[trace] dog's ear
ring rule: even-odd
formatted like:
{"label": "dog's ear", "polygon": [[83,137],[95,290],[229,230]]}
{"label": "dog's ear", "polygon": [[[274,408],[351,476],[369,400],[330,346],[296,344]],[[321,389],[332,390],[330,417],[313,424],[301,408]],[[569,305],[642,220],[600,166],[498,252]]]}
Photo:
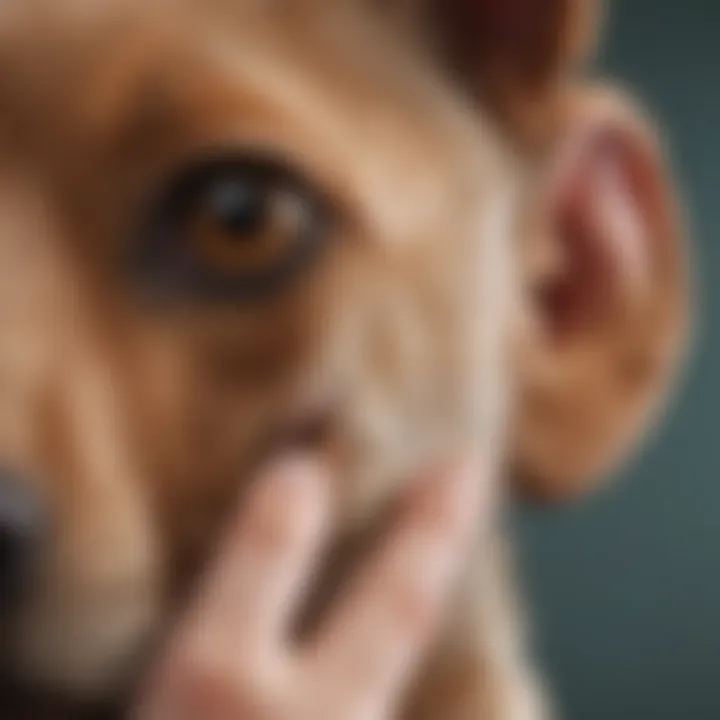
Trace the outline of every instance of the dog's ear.
{"label": "dog's ear", "polygon": [[535,141],[537,136],[543,137],[544,126],[555,106],[549,96],[562,86],[564,80],[582,67],[583,61],[593,51],[600,22],[601,0],[392,0],[395,4],[404,5],[406,13],[421,19],[432,39],[439,44],[441,58],[454,74],[483,106],[499,115],[504,126],[522,142]]}
{"label": "dog's ear", "polygon": [[526,279],[527,316],[532,319],[525,331],[519,363],[523,393],[516,425],[516,469],[520,486],[538,499],[553,500],[566,498],[590,486],[636,444],[642,431],[660,408],[686,344],[689,297],[688,261],[676,200],[662,161],[657,134],[632,103],[621,95],[604,91],[584,91],[567,104],[551,167],[542,180],[530,222],[535,235],[526,251],[536,260]]}

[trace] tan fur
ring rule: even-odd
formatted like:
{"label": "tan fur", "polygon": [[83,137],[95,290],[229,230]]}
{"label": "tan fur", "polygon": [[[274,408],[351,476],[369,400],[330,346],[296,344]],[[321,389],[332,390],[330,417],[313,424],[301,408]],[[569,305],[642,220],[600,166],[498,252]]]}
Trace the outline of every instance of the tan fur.
{"label": "tan fur", "polygon": [[[658,282],[668,305],[656,308],[657,327],[641,321],[653,337],[635,355],[615,336],[557,352],[519,321],[531,314],[522,264],[543,221],[531,207],[540,173],[566,136],[570,106],[588,108],[564,74],[580,53],[576,21],[564,17],[558,28],[563,50],[547,60],[542,93],[493,59],[491,70],[446,52],[401,16],[391,18],[359,0],[255,2],[251,0],[105,0],[30,0],[0,14],[0,64],[13,70],[0,80],[0,459],[31,473],[52,510],[54,534],[37,593],[22,611],[11,651],[27,676],[83,698],[113,696],[122,688],[206,557],[240,488],[276,430],[318,398],[332,398],[333,421],[323,442],[340,481],[340,531],[360,534],[392,498],[401,479],[470,442],[515,462],[532,493],[550,496],[565,492],[601,466],[645,422],[640,413],[669,372],[660,348],[677,348],[684,288],[675,275],[675,259]],[[173,169],[214,147],[266,148],[283,157],[326,192],[342,216],[341,232],[323,258],[289,291],[257,306],[146,306],[119,267],[118,256],[145,199]],[[407,719],[537,720],[547,715],[524,646],[499,537],[479,552],[474,582],[460,592],[454,620],[408,706]],[[643,392],[635,404],[598,410],[605,388],[593,368],[621,347]],[[609,423],[606,439],[567,462],[568,427],[579,428],[569,443],[578,445]],[[505,442],[505,414],[516,406],[512,449]],[[514,336],[523,340],[520,363],[509,364]],[[531,115],[538,121],[531,130],[517,119]],[[560,385],[546,373],[578,378]],[[626,329],[637,340],[637,318]]]}

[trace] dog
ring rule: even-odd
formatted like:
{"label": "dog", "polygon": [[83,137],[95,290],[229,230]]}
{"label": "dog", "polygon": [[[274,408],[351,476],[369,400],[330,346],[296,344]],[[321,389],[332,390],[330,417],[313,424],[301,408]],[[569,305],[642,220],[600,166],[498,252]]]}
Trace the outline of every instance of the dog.
{"label": "dog", "polygon": [[[681,213],[656,129],[631,99],[586,73],[602,23],[602,7],[589,0],[385,0],[12,0],[0,9],[0,558],[3,581],[0,633],[8,712],[38,718],[122,706],[147,657],[201,570],[227,515],[263,457],[285,442],[303,442],[321,448],[339,478],[336,568],[348,567],[345,546],[362,546],[408,476],[469,444],[502,460],[504,492],[555,504],[587,493],[634,448],[665,402],[687,346],[690,284]],[[501,530],[479,546],[447,627],[403,708],[407,720],[539,720],[551,714],[525,643]]]}

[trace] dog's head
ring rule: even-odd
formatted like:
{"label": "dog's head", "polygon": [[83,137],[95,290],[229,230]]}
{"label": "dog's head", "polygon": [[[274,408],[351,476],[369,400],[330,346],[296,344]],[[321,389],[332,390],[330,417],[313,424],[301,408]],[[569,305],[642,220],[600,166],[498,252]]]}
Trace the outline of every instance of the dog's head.
{"label": "dog's head", "polygon": [[[0,534],[3,656],[27,679],[83,696],[100,696],[118,686],[206,549],[239,489],[265,451],[293,437],[321,443],[337,469],[347,522],[368,517],[415,468],[481,436],[502,444],[520,488],[542,498],[560,498],[583,488],[632,444],[671,373],[684,328],[686,277],[675,212],[652,133],[626,100],[579,84],[576,73],[593,40],[595,7],[579,0],[429,2],[196,0],[25,0],[0,9]],[[506,408],[513,419],[505,437]]]}

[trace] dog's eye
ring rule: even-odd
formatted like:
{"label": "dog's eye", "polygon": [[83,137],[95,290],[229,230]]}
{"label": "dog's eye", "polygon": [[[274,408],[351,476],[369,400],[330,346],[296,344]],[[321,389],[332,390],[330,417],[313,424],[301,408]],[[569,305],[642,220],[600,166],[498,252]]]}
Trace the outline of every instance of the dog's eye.
{"label": "dog's eye", "polygon": [[226,160],[204,163],[179,174],[153,205],[142,231],[133,264],[136,272],[154,290],[199,294],[212,299],[233,300],[255,299],[280,290],[317,256],[328,233],[326,204],[307,182],[277,163],[254,160]]}
{"label": "dog's eye", "polygon": [[197,197],[189,200],[195,206],[189,208],[185,232],[197,255],[207,268],[234,274],[261,274],[283,262],[306,238],[310,218],[305,200],[291,189],[269,185],[255,178],[232,175],[212,179],[203,187],[198,189]]}

